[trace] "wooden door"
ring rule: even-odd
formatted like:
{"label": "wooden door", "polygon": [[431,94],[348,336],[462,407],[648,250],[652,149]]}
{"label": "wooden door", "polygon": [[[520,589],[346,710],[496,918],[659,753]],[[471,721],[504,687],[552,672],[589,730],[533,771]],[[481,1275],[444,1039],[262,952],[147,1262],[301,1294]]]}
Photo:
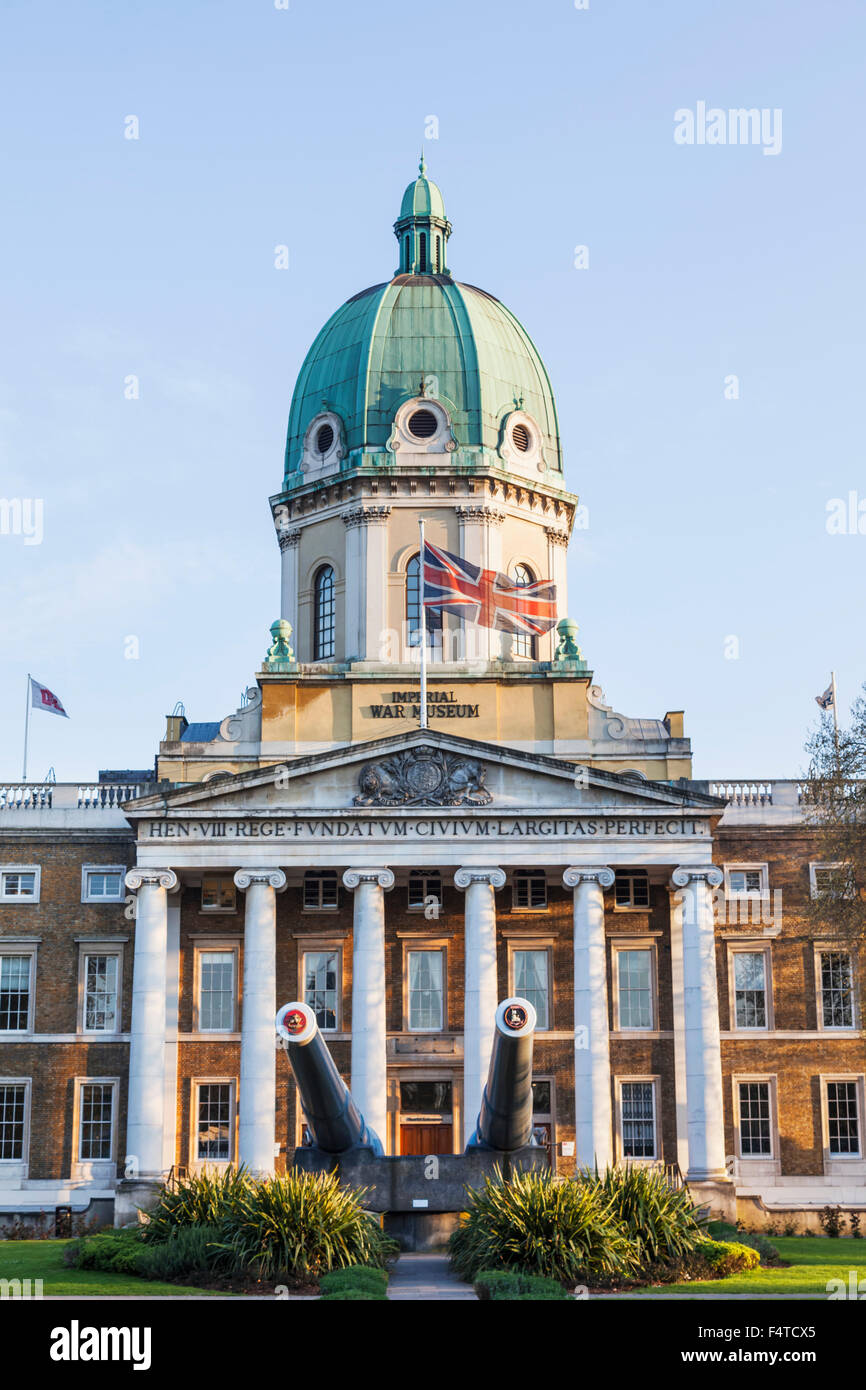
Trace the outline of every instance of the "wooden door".
{"label": "wooden door", "polygon": [[452,1124],[402,1123],[400,1127],[400,1152],[404,1155],[420,1155],[445,1154],[453,1152]]}

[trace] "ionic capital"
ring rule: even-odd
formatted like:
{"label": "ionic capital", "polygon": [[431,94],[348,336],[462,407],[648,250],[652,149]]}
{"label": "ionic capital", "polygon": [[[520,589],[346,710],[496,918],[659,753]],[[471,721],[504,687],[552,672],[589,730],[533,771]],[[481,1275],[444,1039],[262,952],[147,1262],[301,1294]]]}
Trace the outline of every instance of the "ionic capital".
{"label": "ionic capital", "polygon": [[459,868],[455,873],[454,880],[457,889],[465,890],[475,883],[482,883],[487,884],[495,890],[502,888],[506,881],[506,874],[500,867],[485,867],[468,866]]}
{"label": "ionic capital", "polygon": [[343,882],[346,888],[353,890],[365,883],[377,884],[383,890],[392,888],[396,880],[393,871],[386,867],[374,867],[372,868],[352,868],[345,871],[343,875]]}
{"label": "ionic capital", "polygon": [[723,883],[724,877],[723,871],[715,865],[707,865],[703,866],[679,866],[672,872],[670,886],[676,889],[686,888],[690,883],[703,881],[711,888],[717,888]]}
{"label": "ionic capital", "polygon": [[591,865],[576,865],[567,867],[563,874],[563,882],[566,887],[576,888],[585,883],[597,883],[603,890],[612,887],[615,880],[615,874],[613,869],[607,866]]}
{"label": "ionic capital", "polygon": [[285,873],[279,868],[251,868],[238,870],[234,875],[233,881],[236,887],[242,891],[248,889],[251,885],[262,884],[268,885],[276,891],[284,891],[287,882]]}
{"label": "ionic capital", "polygon": [[126,887],[134,891],[139,890],[142,886],[162,888],[173,892],[178,886],[178,878],[173,870],[166,868],[152,868],[140,866],[135,866],[126,873],[125,880]]}

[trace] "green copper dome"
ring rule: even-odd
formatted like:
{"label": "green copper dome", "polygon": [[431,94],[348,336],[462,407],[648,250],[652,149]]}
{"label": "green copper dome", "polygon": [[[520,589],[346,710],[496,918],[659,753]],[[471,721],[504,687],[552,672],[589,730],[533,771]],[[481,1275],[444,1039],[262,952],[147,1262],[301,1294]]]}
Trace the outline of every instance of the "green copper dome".
{"label": "green copper dome", "polygon": [[285,487],[302,480],[301,463],[310,427],[321,415],[340,426],[340,468],[390,466],[395,457],[387,448],[397,412],[405,402],[426,394],[446,410],[456,446],[450,463],[465,469],[508,467],[501,452],[511,414],[517,411],[537,427],[540,449],[537,474],[558,474],[561,483],[562,464],[555,402],[545,366],[524,327],[502,303],[478,287],[454,281],[446,266],[446,247],[451,228],[438,187],[426,178],[422,159],[419,177],[406,189],[395,231],[400,248],[400,267],[392,280],[361,291],[341,306],[321,329],[307,355],[297,379],[289,417],[285,469]]}

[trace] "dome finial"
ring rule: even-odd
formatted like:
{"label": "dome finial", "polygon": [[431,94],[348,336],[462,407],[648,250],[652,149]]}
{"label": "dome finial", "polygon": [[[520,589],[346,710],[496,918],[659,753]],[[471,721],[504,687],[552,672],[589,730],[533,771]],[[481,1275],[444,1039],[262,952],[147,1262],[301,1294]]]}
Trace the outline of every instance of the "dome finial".
{"label": "dome finial", "polygon": [[426,173],[426,163],[422,146],[419,163],[419,174],[423,177]]}

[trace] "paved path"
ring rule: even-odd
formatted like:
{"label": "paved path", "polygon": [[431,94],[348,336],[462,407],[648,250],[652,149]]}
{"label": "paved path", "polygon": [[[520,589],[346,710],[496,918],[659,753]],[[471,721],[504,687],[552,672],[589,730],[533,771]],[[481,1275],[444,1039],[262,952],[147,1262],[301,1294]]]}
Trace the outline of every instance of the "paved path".
{"label": "paved path", "polygon": [[400,1256],[391,1274],[388,1289],[388,1300],[455,1300],[468,1299],[476,1301],[472,1287],[457,1280],[450,1270],[448,1257],[444,1255],[407,1253]]}

